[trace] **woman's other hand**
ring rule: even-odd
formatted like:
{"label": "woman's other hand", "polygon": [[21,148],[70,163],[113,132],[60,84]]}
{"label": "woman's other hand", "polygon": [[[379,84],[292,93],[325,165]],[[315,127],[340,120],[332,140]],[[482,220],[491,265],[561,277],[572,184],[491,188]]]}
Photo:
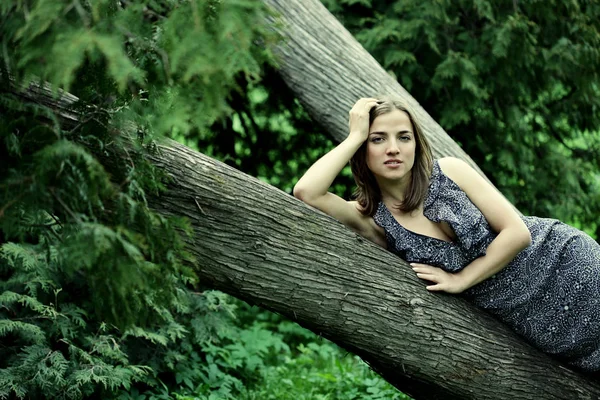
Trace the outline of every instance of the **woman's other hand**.
{"label": "woman's other hand", "polygon": [[457,294],[462,292],[467,289],[467,285],[459,275],[447,272],[440,268],[425,264],[415,263],[410,263],[412,268],[416,273],[417,277],[434,283],[434,285],[430,285],[426,287],[429,291],[443,291],[448,293]]}
{"label": "woman's other hand", "polygon": [[370,110],[380,102],[374,98],[361,98],[353,106],[349,113],[349,137],[355,137],[362,143],[368,138],[369,132],[369,128]]}

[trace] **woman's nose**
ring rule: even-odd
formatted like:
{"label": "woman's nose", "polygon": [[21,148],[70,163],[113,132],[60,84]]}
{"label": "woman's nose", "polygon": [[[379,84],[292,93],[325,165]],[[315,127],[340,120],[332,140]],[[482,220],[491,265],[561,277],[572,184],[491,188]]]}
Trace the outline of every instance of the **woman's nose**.
{"label": "woman's nose", "polygon": [[395,142],[397,141],[391,141],[388,148],[387,149],[387,153],[390,154],[398,154],[399,152],[399,148],[397,143]]}

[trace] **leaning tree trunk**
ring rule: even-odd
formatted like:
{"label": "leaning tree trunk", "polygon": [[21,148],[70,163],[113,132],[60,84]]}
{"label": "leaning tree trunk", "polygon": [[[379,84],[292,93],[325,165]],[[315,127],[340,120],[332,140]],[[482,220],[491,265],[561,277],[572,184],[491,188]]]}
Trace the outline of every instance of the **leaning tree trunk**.
{"label": "leaning tree trunk", "polygon": [[174,179],[166,194],[152,200],[152,206],[162,213],[188,217],[192,223],[195,235],[188,245],[200,262],[198,273],[203,282],[241,299],[282,314],[360,356],[389,382],[415,398],[466,399],[503,399],[507,397],[523,399],[593,398],[600,395],[600,386],[590,382],[527,345],[505,326],[456,296],[429,293],[402,260],[355,234],[333,219],[312,209],[283,192],[181,145],[172,143],[161,148],[161,155],[151,159]]}
{"label": "leaning tree trunk", "polygon": [[377,62],[318,0],[262,0],[277,12],[283,25],[280,32],[285,38],[285,42],[279,49],[280,62],[279,73],[314,120],[323,126],[326,133],[339,142],[347,137],[348,113],[351,107],[358,98],[375,96],[381,94],[392,94],[404,100],[414,111],[434,149],[435,156],[452,156],[461,158],[470,163],[475,169],[479,168],[429,115],[407,91],[389,74]]}
{"label": "leaning tree trunk", "polygon": [[[394,386],[418,399],[503,399],[509,396],[515,399],[592,399],[600,397],[599,385],[568,369],[526,344],[506,327],[482,311],[455,296],[429,293],[402,260],[355,234],[333,219],[311,208],[283,192],[179,144],[170,142],[150,159],[173,178],[167,192],[149,199],[152,206],[161,213],[188,217],[195,232],[187,246],[200,262],[197,272],[202,282],[248,302],[282,314],[360,356]],[[77,122],[77,114],[68,113],[70,100],[52,101],[45,90],[33,88],[23,96],[54,107],[70,124]]]}

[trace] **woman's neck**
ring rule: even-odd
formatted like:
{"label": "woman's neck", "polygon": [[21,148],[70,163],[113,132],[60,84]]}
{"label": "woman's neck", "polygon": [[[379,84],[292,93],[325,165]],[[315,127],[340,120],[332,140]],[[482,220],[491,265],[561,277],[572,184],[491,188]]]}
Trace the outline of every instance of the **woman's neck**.
{"label": "woman's neck", "polygon": [[410,180],[410,176],[405,179],[399,180],[378,182],[380,188],[382,201],[388,206],[392,206],[397,205],[403,202],[406,196],[408,189]]}

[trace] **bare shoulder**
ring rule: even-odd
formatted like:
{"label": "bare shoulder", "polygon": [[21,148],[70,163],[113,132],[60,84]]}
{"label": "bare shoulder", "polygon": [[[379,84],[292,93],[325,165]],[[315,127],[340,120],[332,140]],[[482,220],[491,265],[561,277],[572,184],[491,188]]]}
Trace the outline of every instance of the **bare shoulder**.
{"label": "bare shoulder", "polygon": [[468,185],[475,180],[476,182],[480,182],[480,180],[484,180],[482,176],[464,160],[453,157],[445,157],[438,160],[439,165],[445,175],[447,176],[461,187]]}
{"label": "bare shoulder", "polygon": [[486,178],[464,161],[453,157],[447,157],[439,160],[438,163],[444,174],[456,183],[465,193],[473,204],[479,209],[494,231],[499,232],[507,228],[516,229],[517,235],[524,238],[523,243],[530,243],[531,239],[529,231],[527,227],[511,204],[507,200]]}
{"label": "bare shoulder", "polygon": [[445,157],[438,159],[439,166],[440,166],[444,172],[453,173],[459,173],[463,172],[467,170],[474,170],[468,163],[461,159],[454,157]]}

